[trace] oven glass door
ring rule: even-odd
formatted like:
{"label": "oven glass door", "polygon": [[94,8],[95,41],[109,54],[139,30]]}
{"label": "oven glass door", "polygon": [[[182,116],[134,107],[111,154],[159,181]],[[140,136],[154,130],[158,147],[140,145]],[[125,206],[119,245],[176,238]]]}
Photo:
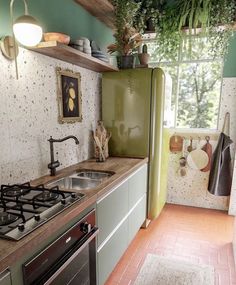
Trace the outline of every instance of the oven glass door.
{"label": "oven glass door", "polygon": [[94,239],[82,249],[77,256],[76,256],[65,266],[63,265],[51,278],[42,284],[49,285],[76,285],[80,284],[81,285],[96,285],[96,275],[95,264],[93,263],[95,251],[95,244]]}
{"label": "oven glass door", "polygon": [[30,261],[23,265],[24,284],[27,285],[76,285],[96,285],[96,237],[98,233],[98,230],[95,226],[95,211],[93,210],[68,231]]}

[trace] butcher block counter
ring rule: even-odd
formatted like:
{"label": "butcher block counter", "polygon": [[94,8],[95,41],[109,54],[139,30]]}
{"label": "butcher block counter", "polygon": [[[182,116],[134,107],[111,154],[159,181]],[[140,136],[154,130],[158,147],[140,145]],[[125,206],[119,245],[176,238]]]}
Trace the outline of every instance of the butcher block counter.
{"label": "butcher block counter", "polygon": [[[39,245],[46,242],[53,235],[61,230],[61,228],[69,223],[84,211],[96,203],[98,199],[106,195],[123,180],[147,162],[147,158],[142,159],[134,158],[125,158],[111,157],[105,162],[97,162],[93,159],[82,162],[58,171],[54,177],[48,175],[39,178],[31,182],[31,185],[47,184],[48,183],[71,174],[79,170],[88,170],[107,171],[114,172],[114,174],[108,178],[104,179],[98,186],[90,190],[76,190],[86,194],[84,198],[50,220],[19,241],[13,241],[2,239],[0,239],[0,272],[12,266],[26,254],[30,253],[35,248]],[[75,190],[67,189],[73,191]]]}

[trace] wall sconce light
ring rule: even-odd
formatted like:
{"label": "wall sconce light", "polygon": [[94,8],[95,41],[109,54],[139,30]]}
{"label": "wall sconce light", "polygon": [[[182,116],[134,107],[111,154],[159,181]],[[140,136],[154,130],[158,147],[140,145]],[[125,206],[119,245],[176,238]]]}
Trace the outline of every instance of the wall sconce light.
{"label": "wall sconce light", "polygon": [[1,48],[3,53],[7,58],[15,60],[16,74],[18,80],[18,68],[17,64],[18,46],[16,40],[24,46],[29,47],[35,46],[41,41],[43,32],[41,27],[38,22],[34,17],[30,16],[28,12],[28,8],[26,0],[22,0],[24,4],[24,8],[25,10],[24,15],[19,17],[14,21],[13,12],[13,5],[15,0],[11,0],[10,5],[10,13],[12,29],[13,37],[8,36],[2,39],[1,44]]}

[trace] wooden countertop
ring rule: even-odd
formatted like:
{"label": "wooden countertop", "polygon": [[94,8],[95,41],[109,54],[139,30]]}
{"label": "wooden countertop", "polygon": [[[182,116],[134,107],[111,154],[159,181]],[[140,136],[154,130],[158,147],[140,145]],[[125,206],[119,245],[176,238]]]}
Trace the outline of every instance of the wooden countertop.
{"label": "wooden countertop", "polygon": [[106,162],[100,163],[96,162],[94,159],[85,161],[63,169],[63,170],[58,171],[56,176],[52,177],[48,175],[30,182],[33,185],[44,183],[45,184],[71,174],[78,170],[86,170],[84,169],[111,171],[116,173],[103,181],[100,185],[93,189],[89,190],[79,190],[78,192],[86,193],[85,198],[67,209],[19,241],[13,241],[0,239],[0,272],[14,264],[16,262],[28,252],[29,253],[33,248],[37,248],[42,242],[44,242],[60,229],[79,215],[83,211],[90,206],[96,203],[98,199],[107,193],[115,186],[149,160],[146,158],[142,159],[134,158],[128,158],[110,157]]}

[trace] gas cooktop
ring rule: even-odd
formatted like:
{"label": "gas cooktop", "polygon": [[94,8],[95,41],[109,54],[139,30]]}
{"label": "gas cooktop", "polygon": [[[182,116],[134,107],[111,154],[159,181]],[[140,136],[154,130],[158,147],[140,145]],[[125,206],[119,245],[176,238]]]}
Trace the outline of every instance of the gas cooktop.
{"label": "gas cooktop", "polygon": [[84,197],[84,194],[76,192],[71,192],[59,190],[57,186],[49,189],[44,187],[44,185],[39,185],[35,187],[31,186],[29,182],[23,184],[5,185],[1,185],[0,200],[0,238],[4,238],[14,240],[19,240],[63,211]]}

